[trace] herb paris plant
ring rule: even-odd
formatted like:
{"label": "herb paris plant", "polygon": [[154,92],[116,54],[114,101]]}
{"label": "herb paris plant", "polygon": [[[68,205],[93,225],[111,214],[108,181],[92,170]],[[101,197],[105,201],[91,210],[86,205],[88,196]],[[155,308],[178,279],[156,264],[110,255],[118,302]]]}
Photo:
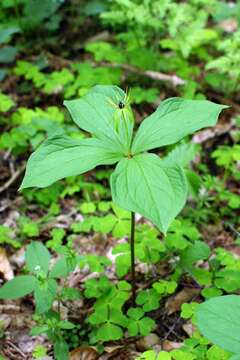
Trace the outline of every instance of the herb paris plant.
{"label": "herb paris plant", "polygon": [[177,159],[163,160],[154,154],[145,151],[175,143],[184,137],[204,127],[215,125],[219,112],[227,107],[203,100],[186,100],[179,98],[171,98],[163,101],[156,111],[142,122],[134,138],[133,137],[133,116],[130,106],[118,106],[125,97],[124,91],[115,86],[95,86],[87,95],[77,100],[68,101],[64,103],[76,124],[85,131],[93,134],[93,137],[79,140],[72,139],[60,133],[46,140],[31,156],[28,162],[25,176],[20,189],[31,187],[45,187],[62,178],[83,173],[99,165],[118,164],[111,176],[111,188],[113,199],[120,207],[133,212],[138,212],[153,222],[161,231],[166,232],[169,225],[182,208],[186,200],[187,190],[184,172],[177,163]]}
{"label": "herb paris plant", "polygon": [[[25,176],[20,189],[31,187],[45,187],[62,178],[83,173],[100,165],[118,164],[110,179],[112,196],[115,203],[126,210],[139,213],[154,223],[164,234],[173,220],[183,207],[187,197],[187,184],[183,168],[178,163],[178,159],[173,157],[161,159],[156,155],[147,151],[156,148],[176,143],[184,137],[202,128],[215,125],[219,114],[226,106],[203,100],[187,100],[180,98],[171,98],[163,101],[155,112],[143,121],[133,137],[134,120],[128,98],[124,91],[116,86],[105,86],[97,85],[88,94],[77,100],[65,101],[65,105],[69,111],[74,121],[80,128],[93,135],[89,138],[78,140],[70,138],[59,132],[44,142],[31,156],[28,162]],[[133,290],[134,299],[134,266],[132,266]],[[134,241],[134,231],[132,231],[131,241],[132,245]],[[134,265],[133,245],[132,248],[132,265]]]}

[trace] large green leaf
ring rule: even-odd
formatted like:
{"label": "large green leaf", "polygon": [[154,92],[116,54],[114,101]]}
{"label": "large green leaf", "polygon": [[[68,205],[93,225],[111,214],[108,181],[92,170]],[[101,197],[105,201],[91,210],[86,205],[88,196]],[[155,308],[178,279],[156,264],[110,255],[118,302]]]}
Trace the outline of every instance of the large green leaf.
{"label": "large green leaf", "polygon": [[66,177],[81,174],[99,165],[112,164],[118,161],[122,156],[118,153],[108,148],[103,141],[94,138],[82,139],[83,140],[72,139],[63,135],[57,135],[54,137],[50,138],[43,142],[39,148],[30,156],[27,166],[25,176],[21,185],[20,189],[31,187],[46,187],[58,180]]}
{"label": "large green leaf", "polygon": [[6,42],[9,42],[13,34],[20,32],[21,32],[21,29],[18,27],[5,27],[1,26],[0,29],[0,44],[2,44]]}
{"label": "large green leaf", "polygon": [[236,354],[232,356],[231,357],[229,360],[240,360],[240,353],[238,354]]}
{"label": "large green leaf", "polygon": [[27,248],[25,256],[26,263],[27,267],[30,272],[38,274],[42,273],[46,275],[48,273],[50,260],[50,254],[48,250],[42,243],[35,241],[28,245]]}
{"label": "large green leaf", "polygon": [[240,341],[239,337],[240,331],[240,295],[228,295],[226,296],[216,297],[209,300],[199,305],[197,312],[197,325],[202,334],[211,341],[215,344],[224,349],[231,352],[236,353],[240,353]]}
{"label": "large green leaf", "polygon": [[0,299],[13,299],[13,300],[24,296],[30,293],[35,289],[36,285],[36,281],[35,277],[28,275],[20,275],[9,281],[0,288]]}
{"label": "large green leaf", "polygon": [[187,189],[186,182],[183,170],[177,165],[165,165],[163,161],[157,156],[153,154],[142,154],[129,158],[125,158],[120,161],[111,177],[111,187],[113,199],[119,206],[127,210],[140,213],[159,227],[161,231],[165,232],[174,218],[180,211],[185,204],[187,193]]}
{"label": "large green leaf", "polygon": [[175,143],[187,135],[192,133],[202,128],[215,125],[220,111],[228,106],[216,104],[212,102],[203,100],[187,100],[175,97],[177,98],[171,98],[163,101],[155,112],[143,121],[138,130],[132,145],[132,153],[135,154],[147,150]]}
{"label": "large green leaf", "polygon": [[43,284],[39,282],[38,281],[38,286],[36,286],[34,293],[34,297],[36,304],[36,310],[38,313],[42,313],[48,311],[51,307],[53,303],[53,302],[56,298],[57,288],[57,282],[53,279],[47,279]]}
{"label": "large green leaf", "polygon": [[133,127],[133,123],[130,109],[127,105],[122,111],[118,106],[120,101],[124,101],[125,95],[123,90],[116,86],[100,85],[93,87],[89,93],[81,98],[76,100],[65,101],[64,104],[69,111],[75,123],[84,130],[91,133],[97,137],[103,139],[110,146],[118,151],[123,151],[125,154],[129,152],[131,142]]}
{"label": "large green leaf", "polygon": [[69,352],[68,345],[64,340],[63,338],[56,339],[58,340],[54,342],[54,355],[57,360],[68,360],[69,358]]}

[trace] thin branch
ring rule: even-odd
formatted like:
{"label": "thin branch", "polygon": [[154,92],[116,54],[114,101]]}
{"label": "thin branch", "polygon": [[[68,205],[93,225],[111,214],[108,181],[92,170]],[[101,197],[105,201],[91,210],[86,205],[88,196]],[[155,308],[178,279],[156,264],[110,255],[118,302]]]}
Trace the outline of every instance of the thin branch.
{"label": "thin branch", "polygon": [[240,232],[238,232],[232,224],[227,222],[224,222],[227,227],[238,237],[240,237]]}
{"label": "thin branch", "polygon": [[22,357],[22,359],[26,359],[27,356],[22,352],[20,348],[15,345],[12,341],[8,340],[7,339],[7,344],[19,353]]}
{"label": "thin branch", "polygon": [[[98,62],[93,62],[95,61],[91,62],[93,66],[98,67],[96,66],[101,66],[113,68],[119,68],[128,72],[134,73],[140,76],[144,76],[152,79],[158,81],[163,81],[171,83],[174,86],[185,85],[186,81],[176,75],[165,74],[165,73],[155,71],[151,70],[143,70],[131,65],[126,64],[112,63],[106,61]],[[67,60],[60,57],[52,54],[53,53],[47,53],[48,57],[52,60],[56,60],[64,66],[69,66],[73,63],[71,60]]]}
{"label": "thin branch", "polygon": [[10,179],[3,185],[0,188],[0,193],[4,192],[5,191],[12,185],[25,169],[26,165],[26,163],[25,163],[15,172],[14,172]]}
{"label": "thin branch", "polygon": [[171,75],[155,71],[149,70],[142,70],[136,67],[126,64],[114,64],[107,62],[101,62],[102,67],[103,66],[115,68],[120,68],[126,71],[134,73],[139,75],[148,77],[154,80],[161,81],[165,81],[169,82],[173,85],[176,86],[185,84],[185,81],[176,75]]}

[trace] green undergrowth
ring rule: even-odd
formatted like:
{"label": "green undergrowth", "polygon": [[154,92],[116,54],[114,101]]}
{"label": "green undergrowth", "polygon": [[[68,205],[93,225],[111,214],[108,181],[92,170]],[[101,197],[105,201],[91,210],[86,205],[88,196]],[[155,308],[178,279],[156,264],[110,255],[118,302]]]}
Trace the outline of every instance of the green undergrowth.
{"label": "green undergrowth", "polygon": [[[240,207],[239,180],[240,145],[239,94],[240,59],[239,36],[239,4],[215,0],[166,1],[152,0],[83,1],[81,7],[74,1],[2,0],[0,6],[0,191],[1,201],[0,238],[1,254],[6,251],[10,258],[19,251],[25,252],[25,263],[14,269],[15,277],[10,286],[1,271],[1,284],[0,295],[4,302],[24,296],[34,306],[32,337],[43,333],[51,343],[57,360],[68,360],[68,352],[81,346],[94,346],[101,355],[109,344],[128,344],[129,339],[136,341],[153,333],[159,336],[159,346],[168,331],[166,327],[169,319],[180,324],[165,340],[181,343],[181,348],[166,351],[151,347],[137,359],[163,360],[238,360],[239,349],[224,343],[224,336],[217,338],[201,319],[210,319],[208,301],[222,299],[217,308],[222,313],[230,296],[238,296],[240,288],[240,264],[238,247],[240,243],[238,212]],[[120,133],[123,128],[118,116],[123,113],[118,101],[123,101],[128,120],[135,116],[134,130],[152,113],[172,97],[181,97],[183,102],[206,100],[231,106],[222,115],[218,125],[192,136],[195,129],[182,134],[183,123],[189,114],[198,115],[194,107],[170,132],[174,140],[161,143],[163,135],[152,138],[146,126],[138,140],[130,141],[124,150],[118,148],[116,161],[129,161],[141,152],[141,165],[148,179],[152,177],[155,161],[177,162],[176,180],[182,170],[181,186],[173,206],[179,207],[176,212],[166,209],[170,219],[155,216],[157,212],[142,199],[147,190],[141,176],[134,189],[138,201],[132,201],[129,191],[122,202],[124,185],[118,192],[117,184],[126,168],[118,166],[110,190],[109,183],[113,169],[111,161],[94,168],[98,162],[83,173],[77,172],[44,188],[28,188],[18,191],[29,154],[39,150],[48,138],[68,139],[71,144],[87,143],[90,131],[100,139],[102,135],[100,127],[92,131],[83,121],[84,112],[73,122],[63,103],[64,98],[71,112],[72,99],[88,96],[96,84],[122,87],[121,97],[107,99],[105,104],[113,113],[113,132]],[[136,297],[134,302],[131,272],[131,211],[136,209],[135,232]],[[191,300],[183,301],[173,315],[167,315],[167,303],[187,288],[196,290]],[[39,360],[47,354],[45,347],[38,343],[31,356]],[[81,280],[75,287],[69,287],[74,272],[81,273]],[[186,186],[188,190],[186,206],[182,208],[178,203]],[[225,334],[230,334],[232,329],[221,327],[215,317],[212,323]],[[156,209],[161,209],[164,205],[157,193]],[[192,334],[187,334],[181,326],[191,324]],[[41,179],[38,173],[31,180],[36,186]],[[162,181],[162,187],[170,196],[172,190]],[[90,160],[92,152],[86,151],[86,158]],[[64,168],[65,164],[59,167],[54,176]],[[234,297],[232,308],[239,305]],[[47,164],[44,173],[51,173]],[[0,325],[0,340],[4,339]],[[138,176],[135,169],[132,181]]]}

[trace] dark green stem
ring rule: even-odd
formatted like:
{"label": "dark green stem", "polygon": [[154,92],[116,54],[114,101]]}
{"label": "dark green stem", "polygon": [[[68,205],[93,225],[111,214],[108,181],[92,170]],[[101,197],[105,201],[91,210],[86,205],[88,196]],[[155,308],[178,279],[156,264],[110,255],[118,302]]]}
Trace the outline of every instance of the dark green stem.
{"label": "dark green stem", "polygon": [[17,18],[18,25],[21,29],[21,18],[20,14],[19,5],[17,0],[14,0],[14,6],[16,18]]}
{"label": "dark green stem", "polygon": [[135,304],[136,294],[136,290],[135,271],[135,213],[133,212],[131,212],[131,229],[130,240],[131,258],[131,274],[132,292],[132,300],[133,304]]}

